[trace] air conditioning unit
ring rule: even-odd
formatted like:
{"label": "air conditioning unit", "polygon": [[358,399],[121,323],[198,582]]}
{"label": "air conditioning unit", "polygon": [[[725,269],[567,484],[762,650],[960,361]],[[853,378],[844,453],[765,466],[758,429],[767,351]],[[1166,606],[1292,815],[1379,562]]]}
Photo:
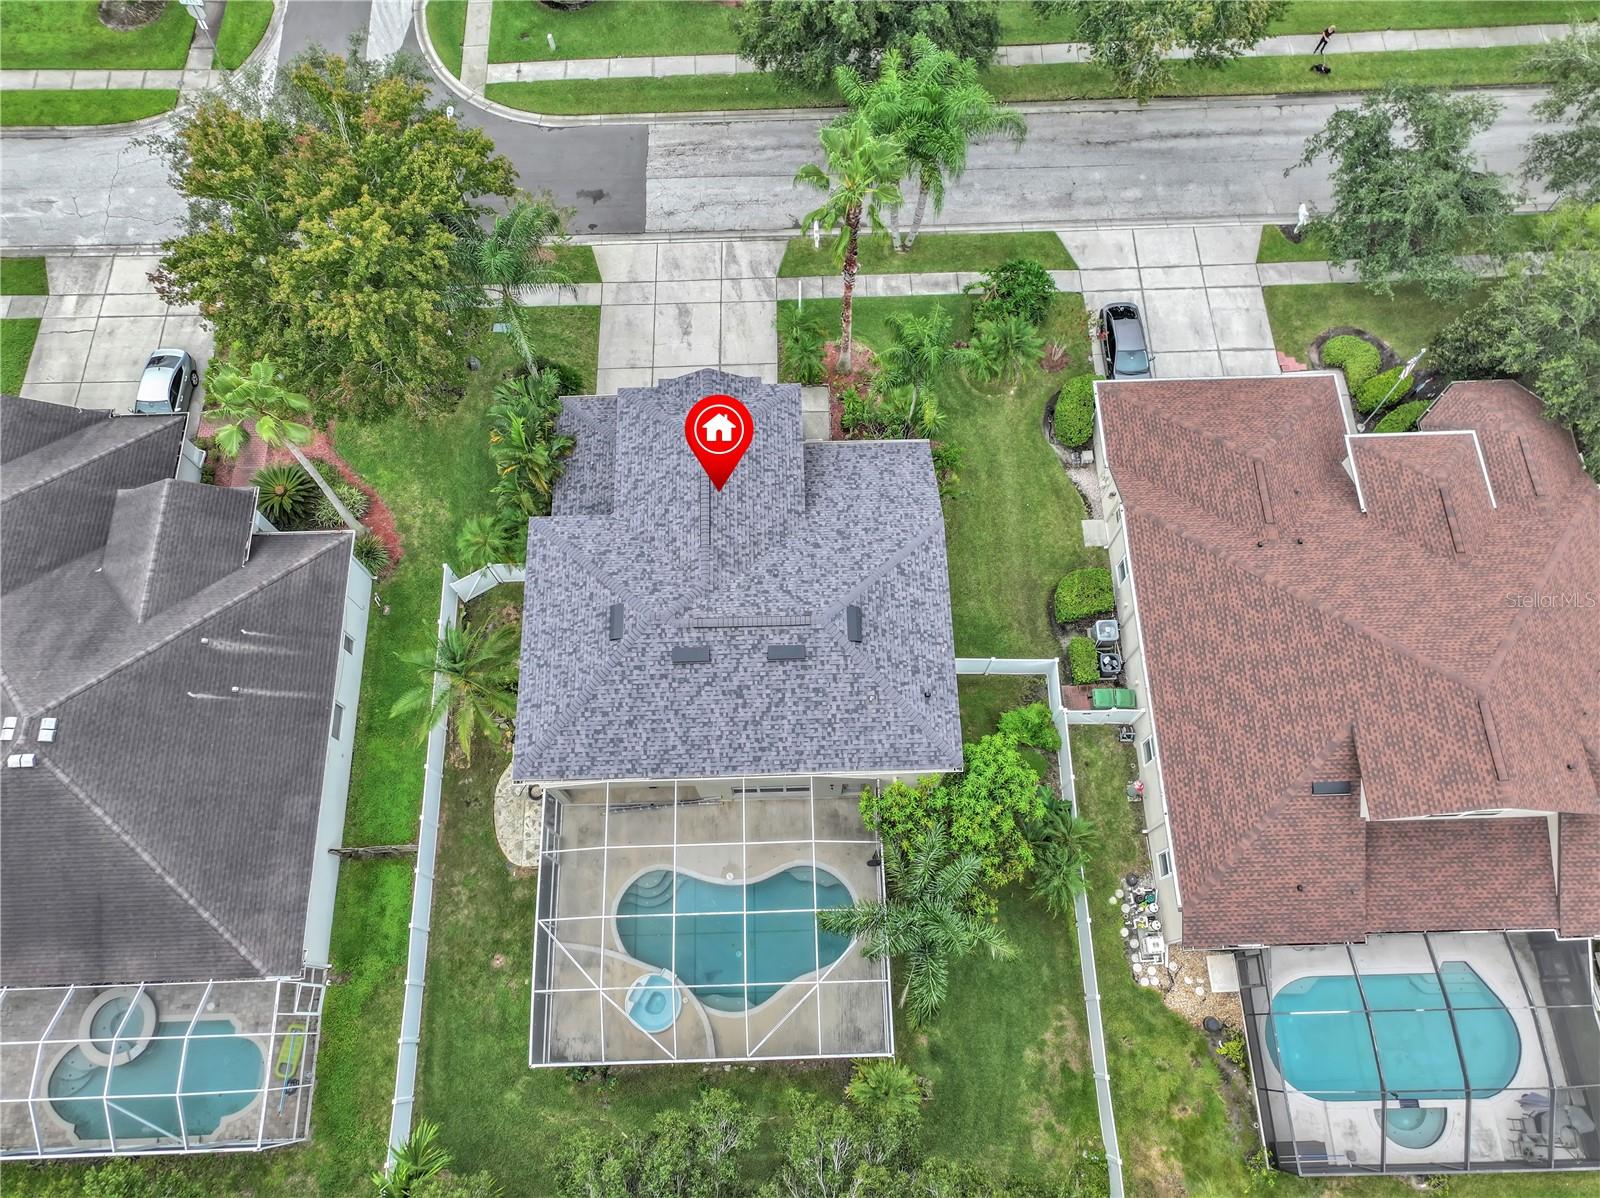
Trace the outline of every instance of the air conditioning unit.
{"label": "air conditioning unit", "polygon": [[1103,651],[1099,655],[1099,673],[1102,678],[1114,678],[1121,674],[1123,667],[1123,660],[1119,652]]}
{"label": "air conditioning unit", "polygon": [[1117,619],[1108,618],[1095,621],[1093,627],[1093,636],[1097,646],[1103,648],[1117,645],[1120,637],[1120,625]]}

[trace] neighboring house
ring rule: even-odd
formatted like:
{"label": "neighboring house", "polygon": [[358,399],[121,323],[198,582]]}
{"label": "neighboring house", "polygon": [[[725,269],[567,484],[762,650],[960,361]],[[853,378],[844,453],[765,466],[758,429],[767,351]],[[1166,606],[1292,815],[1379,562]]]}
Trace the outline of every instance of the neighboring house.
{"label": "neighboring house", "polygon": [[1583,470],[1570,433],[1542,418],[1539,401],[1513,382],[1455,383],[1412,434],[1358,435],[1338,375],[1097,384],[1097,445],[1127,676],[1141,703],[1135,730],[1146,829],[1167,937],[1193,949],[1248,949],[1239,958],[1265,1136],[1281,1166],[1306,1173],[1593,1166],[1600,1161],[1600,1053],[1589,939],[1600,932],[1600,496]]}
{"label": "neighboring house", "polygon": [[200,454],[184,441],[185,416],[114,416],[11,397],[0,399],[0,707],[4,761],[0,776],[0,1154],[23,1157],[254,1148],[306,1139],[334,896],[364,644],[371,579],[351,558],[351,532],[270,533],[257,526],[254,489],[223,489],[198,482]]}
{"label": "neighboring house", "polygon": [[[927,442],[803,442],[799,387],[704,371],[615,396],[566,399],[562,425],[579,447],[554,492],[552,516],[530,521],[514,778],[541,787],[546,798],[535,943],[530,1065],[871,1055],[893,1051],[887,967],[817,929],[815,910],[882,895],[879,844],[860,819],[860,794],[891,780],[962,768],[943,518]],[[722,491],[713,489],[684,439],[685,414],[698,399],[717,392],[742,399],[754,421],[753,444]]]}

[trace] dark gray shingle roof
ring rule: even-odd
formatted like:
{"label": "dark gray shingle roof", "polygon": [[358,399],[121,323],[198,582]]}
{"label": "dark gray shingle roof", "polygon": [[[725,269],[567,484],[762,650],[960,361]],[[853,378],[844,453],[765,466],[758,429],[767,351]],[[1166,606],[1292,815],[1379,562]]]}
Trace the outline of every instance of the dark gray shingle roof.
{"label": "dark gray shingle roof", "polygon": [[[8,562],[28,521],[43,520],[79,552],[7,590],[0,630],[0,708],[20,718],[22,735],[5,749],[35,753],[35,767],[0,770],[0,983],[26,985],[276,975],[299,971],[349,561],[350,533],[251,535],[251,493],[172,481],[178,444],[147,417],[103,417],[16,459],[25,477],[52,479],[47,486],[7,489],[1,510]],[[136,432],[129,447],[160,438],[161,454],[85,452]],[[26,412],[0,400],[8,433]],[[37,736],[46,715],[59,721],[53,742]]]}
{"label": "dark gray shingle roof", "polygon": [[[624,389],[618,397],[569,399],[562,425],[579,438],[572,465],[557,486],[551,517],[530,521],[515,769],[520,779],[549,780],[960,769],[961,749],[942,513],[927,442],[803,443],[798,388],[703,370],[649,389]],[[722,492],[714,491],[683,440],[683,416],[701,395],[733,393],[753,412],[755,441]],[[672,649],[689,645],[710,648],[709,663],[674,664]],[[858,644],[846,636],[847,607],[862,609],[865,635]],[[803,660],[768,660],[769,645],[804,645]],[[623,605],[622,638],[611,640],[608,615],[613,604]]]}

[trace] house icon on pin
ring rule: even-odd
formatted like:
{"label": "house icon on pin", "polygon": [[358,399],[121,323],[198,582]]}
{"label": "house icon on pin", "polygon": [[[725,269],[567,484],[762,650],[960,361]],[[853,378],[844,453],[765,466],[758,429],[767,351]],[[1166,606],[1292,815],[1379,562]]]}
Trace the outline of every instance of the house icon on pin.
{"label": "house icon on pin", "polygon": [[704,440],[707,445],[719,442],[730,443],[734,441],[736,426],[727,416],[719,412],[701,423],[701,427]]}

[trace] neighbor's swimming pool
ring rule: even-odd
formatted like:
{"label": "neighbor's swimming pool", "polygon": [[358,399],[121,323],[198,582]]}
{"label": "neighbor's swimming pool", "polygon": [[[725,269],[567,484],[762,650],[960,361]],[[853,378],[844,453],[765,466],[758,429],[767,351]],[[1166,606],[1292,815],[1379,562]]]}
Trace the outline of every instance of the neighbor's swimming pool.
{"label": "neighbor's swimming pool", "polygon": [[[118,1139],[178,1138],[185,1128],[191,1137],[213,1133],[224,1118],[245,1108],[260,1091],[263,1075],[263,1053],[252,1039],[238,1035],[236,1025],[229,1019],[197,1021],[184,1055],[184,1033],[190,1029],[188,1021],[158,1023],[156,1037],[135,1058],[112,1069],[109,1093],[106,1089],[106,1068],[92,1064],[76,1047],[65,1054],[52,1071],[47,1088],[54,1109],[82,1140],[108,1140],[105,1097],[111,1101],[111,1129]],[[178,1104],[181,1094],[183,1124],[180,1128]],[[213,1094],[218,1090],[245,1091],[238,1093]],[[178,1085],[180,1059],[184,1075]]]}
{"label": "neighbor's swimming pool", "polygon": [[[1494,992],[1465,962],[1442,962],[1438,974],[1362,974],[1360,981],[1350,975],[1312,975],[1285,984],[1272,999],[1268,1048],[1288,1084],[1322,1101],[1378,1100],[1384,1091],[1418,1099],[1450,1099],[1491,1097],[1509,1085],[1520,1061],[1521,1045],[1516,1023]],[[1460,1043],[1450,1029],[1452,1008]]]}
{"label": "neighbor's swimming pool", "polygon": [[[847,886],[827,869],[815,870],[815,891],[811,866],[790,867],[749,884],[714,882],[686,872],[661,869],[649,871],[630,883],[618,901],[616,924],[625,951],[642,962],[671,970],[708,1008],[740,1012],[769,1000],[787,983],[820,967],[829,965],[845,953],[850,938],[819,931],[813,909],[849,906],[854,899]],[[676,879],[676,918],[672,917],[674,875]]]}

